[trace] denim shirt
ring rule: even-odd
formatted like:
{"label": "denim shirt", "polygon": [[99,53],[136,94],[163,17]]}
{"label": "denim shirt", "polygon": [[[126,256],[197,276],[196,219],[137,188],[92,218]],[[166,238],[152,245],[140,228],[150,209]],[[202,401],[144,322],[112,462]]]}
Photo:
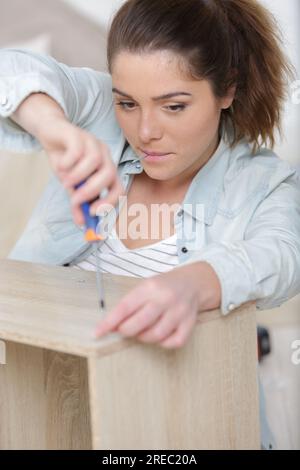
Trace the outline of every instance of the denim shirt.
{"label": "denim shirt", "polygon": [[[223,128],[219,145],[214,154],[193,178],[182,204],[174,219],[179,261],[182,265],[198,261],[206,261],[213,267],[219,278],[222,292],[221,311],[225,315],[245,302],[256,301],[257,309],[269,309],[280,305],[300,292],[300,181],[296,170],[269,150],[262,147],[255,155],[251,154],[251,145],[244,139],[234,147],[230,147],[230,129]],[[25,152],[41,149],[40,143],[11,120],[10,116],[25,98],[34,92],[44,92],[59,103],[70,122],[90,132],[108,146],[124,187],[128,190],[134,176],[143,170],[133,150],[127,143],[115,117],[110,75],[87,68],[73,68],[57,62],[52,57],[19,50],[1,49],[0,57],[0,147],[8,150]],[[75,225],[72,219],[68,194],[53,174],[31,217],[24,232],[8,257],[14,259],[56,265],[76,262],[88,256],[91,248],[83,239],[83,229]],[[262,443],[268,449],[271,438],[261,408]],[[111,211],[102,221],[102,225],[109,228],[114,224],[116,211]]]}
{"label": "denim shirt", "polygon": [[[256,301],[257,309],[269,309],[278,306],[300,292],[300,182],[298,173],[286,162],[281,160],[271,151],[264,148],[252,156],[251,145],[244,139],[230,149],[230,130],[223,129],[219,146],[207,163],[201,168],[192,181],[174,221],[177,240],[179,263],[185,264],[197,261],[206,261],[213,267],[220,280],[222,292],[221,311],[225,315],[245,302]],[[135,174],[143,170],[132,148],[128,145],[115,117],[110,75],[87,68],[72,68],[57,62],[52,57],[18,50],[1,49],[0,57],[0,146],[9,150],[26,152],[41,148],[39,142],[12,121],[9,117],[29,94],[36,92],[45,92],[58,102],[71,122],[89,131],[108,145],[124,187],[128,189]],[[83,229],[73,224],[68,194],[53,174],[24,232],[9,256],[14,259],[57,265],[76,262],[88,256],[91,248],[83,239]],[[115,222],[110,212],[102,221],[103,226],[110,227]]]}

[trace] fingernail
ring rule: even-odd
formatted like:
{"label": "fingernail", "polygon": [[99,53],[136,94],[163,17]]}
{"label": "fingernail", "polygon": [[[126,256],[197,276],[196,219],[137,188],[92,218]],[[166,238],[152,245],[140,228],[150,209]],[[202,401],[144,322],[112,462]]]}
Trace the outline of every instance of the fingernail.
{"label": "fingernail", "polygon": [[95,210],[97,215],[100,217],[106,217],[109,213],[114,207],[108,203],[103,203],[99,204]]}
{"label": "fingernail", "polygon": [[104,210],[103,210],[99,209],[101,210],[97,210],[95,211],[95,215],[97,215],[99,217],[103,218],[107,217],[108,213],[108,211]]}

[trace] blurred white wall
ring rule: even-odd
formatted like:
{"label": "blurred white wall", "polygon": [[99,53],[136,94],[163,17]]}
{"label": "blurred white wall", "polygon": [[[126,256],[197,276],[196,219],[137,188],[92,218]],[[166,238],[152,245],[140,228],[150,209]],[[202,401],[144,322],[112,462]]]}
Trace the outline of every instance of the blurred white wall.
{"label": "blurred white wall", "polygon": [[19,47],[29,49],[38,53],[50,54],[59,61],[71,66],[90,67],[100,70],[106,70],[106,30],[96,23],[61,0],[0,0],[1,11],[0,16],[0,47]]}
{"label": "blurred white wall", "polygon": [[[278,20],[279,24],[283,31],[286,42],[286,46],[291,58],[298,68],[299,73],[300,75],[300,4],[299,0],[260,0],[265,6],[271,10]],[[103,26],[107,28],[110,21],[113,15],[125,0],[62,0],[77,10]]]}
{"label": "blurred white wall", "polygon": [[283,120],[284,137],[282,141],[278,141],[275,150],[282,158],[297,166],[300,170],[300,154],[299,143],[300,121],[300,104],[299,100],[300,92],[300,4],[299,0],[286,0],[285,2],[281,0],[260,0],[275,16],[284,38],[285,49],[292,63],[296,69],[296,78],[299,82],[294,84],[298,91],[296,100],[296,94],[291,85],[290,96],[286,104]]}
{"label": "blurred white wall", "polygon": [[299,0],[286,0],[285,2],[282,0],[260,0],[275,16],[283,33],[285,42],[286,50],[297,69],[299,76],[300,74],[300,4]]}
{"label": "blurred white wall", "polygon": [[110,21],[114,13],[121,5],[126,0],[62,0],[67,3],[91,19],[107,29]]}

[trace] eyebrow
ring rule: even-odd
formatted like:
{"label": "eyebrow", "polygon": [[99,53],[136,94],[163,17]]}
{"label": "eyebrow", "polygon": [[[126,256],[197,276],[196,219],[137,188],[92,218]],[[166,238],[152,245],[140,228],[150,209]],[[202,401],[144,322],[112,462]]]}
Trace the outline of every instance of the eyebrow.
{"label": "eyebrow", "polygon": [[[157,101],[167,99],[169,99],[173,97],[182,95],[187,96],[193,96],[189,93],[185,92],[173,92],[171,93],[170,93],[162,95],[155,97],[152,98],[153,101]],[[118,88],[113,88],[112,91],[113,92],[128,98],[134,100],[131,96],[122,91],[117,89]]]}

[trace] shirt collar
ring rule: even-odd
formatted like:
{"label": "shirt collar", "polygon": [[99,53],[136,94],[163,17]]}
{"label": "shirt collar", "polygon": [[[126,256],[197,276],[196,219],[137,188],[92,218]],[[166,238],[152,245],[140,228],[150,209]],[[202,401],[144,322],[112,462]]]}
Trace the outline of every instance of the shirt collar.
{"label": "shirt collar", "polygon": [[[200,169],[193,179],[185,196],[182,206],[182,210],[198,220],[203,222],[208,225],[212,224],[218,208],[220,197],[223,190],[224,178],[230,162],[235,153],[240,154],[245,152],[245,146],[249,148],[248,142],[243,141],[237,145],[237,151],[231,150],[230,145],[232,137],[232,127],[221,126],[221,136],[219,144],[217,148],[206,164]],[[134,152],[126,140],[125,142],[119,164],[125,164],[127,174],[134,174],[142,171],[142,166],[138,170],[136,164],[139,159],[138,155]],[[195,211],[195,204],[202,204],[204,211]]]}
{"label": "shirt collar", "polygon": [[133,151],[133,150],[126,139],[125,141],[121,157],[119,163],[120,164],[122,164],[128,162],[132,162],[139,159],[138,155]]}
{"label": "shirt collar", "polygon": [[[212,224],[217,211],[218,206],[223,187],[223,179],[229,164],[230,153],[230,149],[228,144],[222,136],[221,138],[218,147],[208,161],[198,172],[193,179],[185,196],[182,209],[190,215],[208,225]],[[195,204],[201,204],[203,208],[203,211],[195,211]]]}

